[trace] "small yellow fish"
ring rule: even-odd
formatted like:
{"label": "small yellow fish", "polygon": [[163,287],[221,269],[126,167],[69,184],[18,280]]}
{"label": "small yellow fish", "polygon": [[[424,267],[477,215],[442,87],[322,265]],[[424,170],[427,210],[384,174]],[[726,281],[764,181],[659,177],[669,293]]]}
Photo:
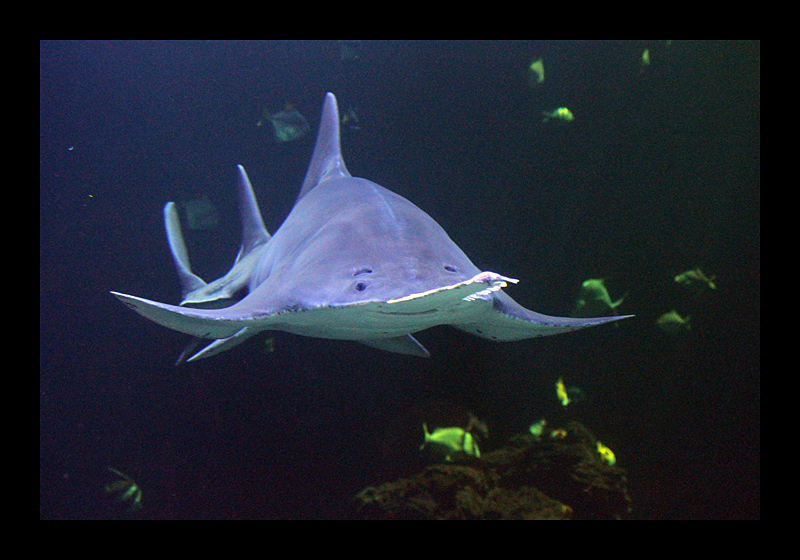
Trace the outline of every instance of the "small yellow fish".
{"label": "small yellow fish", "polygon": [[558,398],[561,403],[565,407],[571,402],[566,388],[563,381],[563,378],[560,377],[555,384],[556,388],[556,393]]}
{"label": "small yellow fish", "polygon": [[538,58],[531,63],[529,67],[529,86],[534,87],[543,83],[545,79],[543,60],[542,58]]}
{"label": "small yellow fish", "polygon": [[575,118],[572,112],[566,107],[559,107],[552,111],[548,112],[546,111],[542,113],[543,117],[544,115],[543,122],[547,122],[552,119],[564,122],[572,122]]}
{"label": "small yellow fish", "polygon": [[697,293],[704,291],[707,288],[715,290],[716,286],[714,282],[715,276],[708,276],[698,267],[695,268],[674,276],[674,281],[678,284]]}
{"label": "small yellow fish", "polygon": [[573,315],[575,317],[595,317],[608,315],[610,313],[617,315],[616,308],[621,305],[627,296],[627,293],[617,300],[613,302],[608,291],[604,284],[604,279],[597,279],[591,278],[586,280],[582,283],[580,292]]}
{"label": "small yellow fish", "polygon": [[427,425],[423,422],[424,437],[424,441],[420,448],[421,450],[430,444],[437,445],[446,451],[445,459],[451,462],[453,454],[463,453],[480,459],[480,452],[477,443],[473,437],[472,434],[459,427],[437,428],[431,434],[428,430]]}
{"label": "small yellow fish", "polygon": [[614,466],[616,462],[615,455],[612,450],[603,444],[599,441],[597,441],[597,450],[600,455],[602,460],[610,466]]}
{"label": "small yellow fish", "polygon": [[359,119],[353,107],[349,107],[341,119],[341,123],[342,127],[349,130],[354,131],[360,130]]}
{"label": "small yellow fish", "polygon": [[681,317],[676,310],[672,310],[672,311],[665,313],[658,318],[655,324],[664,331],[670,334],[676,335],[691,330],[691,316]]}
{"label": "small yellow fish", "polygon": [[646,67],[650,66],[651,62],[650,57],[650,53],[649,49],[645,49],[642,54],[640,62],[640,74],[644,71]]}
{"label": "small yellow fish", "polygon": [[561,440],[565,439],[568,434],[566,430],[562,428],[561,428],[551,431],[550,435],[551,439],[557,439]]}
{"label": "small yellow fish", "polygon": [[529,428],[530,433],[538,438],[541,436],[547,423],[543,417],[541,420],[531,425]]}
{"label": "small yellow fish", "polygon": [[263,117],[256,124],[256,126],[266,126],[269,122],[273,128],[274,137],[277,142],[288,142],[298,138],[304,135],[310,131],[310,126],[304,116],[299,113],[291,104],[286,104],[283,111],[273,114],[272,115],[266,107],[263,111]]}
{"label": "small yellow fish", "polygon": [[119,501],[131,500],[131,510],[137,510],[142,508],[142,491],[136,482],[127,475],[111,467],[107,469],[122,478],[104,486],[107,493],[117,493]]}

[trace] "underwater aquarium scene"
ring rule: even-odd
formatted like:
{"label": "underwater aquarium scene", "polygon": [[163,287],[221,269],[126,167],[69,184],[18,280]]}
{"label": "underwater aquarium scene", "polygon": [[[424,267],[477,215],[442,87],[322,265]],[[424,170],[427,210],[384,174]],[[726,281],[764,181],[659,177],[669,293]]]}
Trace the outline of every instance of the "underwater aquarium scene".
{"label": "underwater aquarium scene", "polygon": [[760,41],[670,40],[588,41],[42,41],[40,45],[40,520],[760,520]]}

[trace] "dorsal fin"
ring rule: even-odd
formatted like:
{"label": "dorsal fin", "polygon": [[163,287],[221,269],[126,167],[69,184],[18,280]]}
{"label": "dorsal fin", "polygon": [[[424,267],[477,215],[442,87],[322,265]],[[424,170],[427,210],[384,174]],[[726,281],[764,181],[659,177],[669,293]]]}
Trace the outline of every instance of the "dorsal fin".
{"label": "dorsal fin", "polygon": [[317,185],[330,179],[351,177],[347,169],[341,155],[340,141],[339,118],[337,103],[335,96],[331,93],[326,93],[317,138],[311,161],[297,200],[297,202]]}
{"label": "dorsal fin", "polygon": [[255,248],[269,241],[271,236],[266,229],[250,182],[243,165],[238,165],[239,178],[238,195],[238,200],[242,229],[242,241],[237,261],[243,258]]}

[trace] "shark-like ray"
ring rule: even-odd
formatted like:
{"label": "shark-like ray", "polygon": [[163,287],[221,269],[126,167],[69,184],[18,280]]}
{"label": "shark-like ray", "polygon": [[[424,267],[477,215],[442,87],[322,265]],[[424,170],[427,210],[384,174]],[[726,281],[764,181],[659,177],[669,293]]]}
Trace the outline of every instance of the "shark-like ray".
{"label": "shark-like ray", "polygon": [[621,316],[580,319],[548,316],[525,309],[502,290],[517,280],[477,268],[431,217],[408,200],[368,180],[351,176],[341,156],[337,102],[333,94],[326,94],[316,145],[296,203],[280,228],[270,237],[265,229],[246,174],[241,165],[239,191],[243,228],[242,248],[230,273],[208,285],[192,273],[174,208],[165,207],[165,220],[172,253],[182,282],[184,304],[224,299],[246,286],[248,294],[233,305],[220,309],[200,309],[166,304],[116,292],[111,293],[140,315],[171,329],[215,341],[188,359],[195,360],[223,352],[261,331],[277,330],[315,337],[357,341],[384,350],[423,357],[430,354],[411,334],[439,325],[449,325],[490,340],[509,341],[563,333],[626,318]]}

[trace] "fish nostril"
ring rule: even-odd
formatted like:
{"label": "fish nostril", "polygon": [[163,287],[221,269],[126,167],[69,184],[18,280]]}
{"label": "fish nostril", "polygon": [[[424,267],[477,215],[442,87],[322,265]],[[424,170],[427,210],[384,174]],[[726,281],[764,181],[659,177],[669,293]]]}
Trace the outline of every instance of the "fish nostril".
{"label": "fish nostril", "polygon": [[444,265],[444,269],[449,272],[457,272],[457,269],[454,267],[450,265]]}
{"label": "fish nostril", "polygon": [[370,274],[374,271],[370,268],[368,267],[364,267],[356,270],[353,274],[353,276],[358,276],[362,274]]}

